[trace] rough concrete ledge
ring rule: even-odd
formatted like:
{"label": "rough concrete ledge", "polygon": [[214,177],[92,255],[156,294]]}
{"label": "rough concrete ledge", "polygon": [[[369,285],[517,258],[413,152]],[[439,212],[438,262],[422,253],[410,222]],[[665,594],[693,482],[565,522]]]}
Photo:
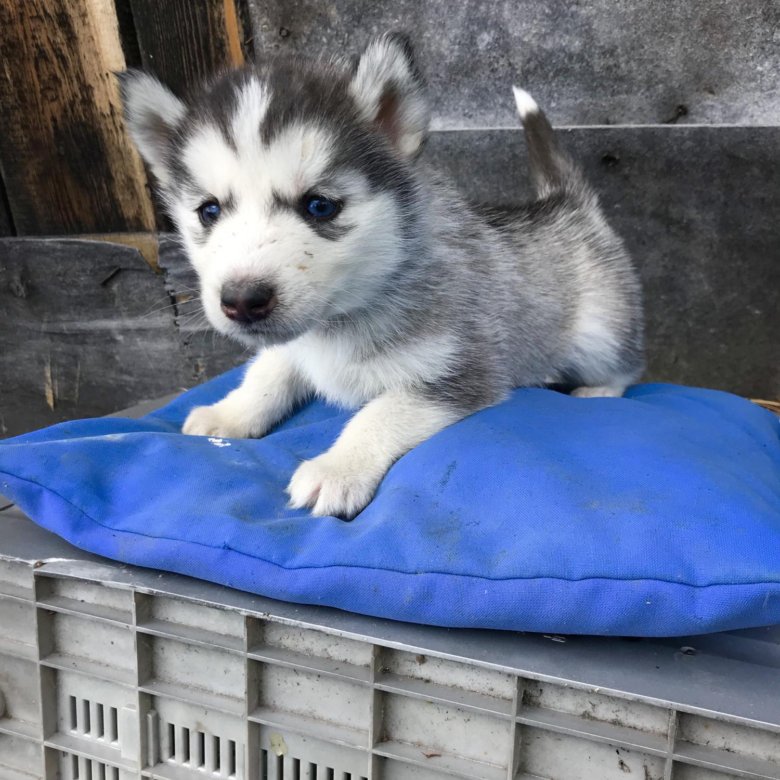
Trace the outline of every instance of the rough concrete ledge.
{"label": "rough concrete ledge", "polygon": [[780,72],[780,4],[773,0],[709,0],[700,3],[671,0],[589,0],[580,3],[563,0],[401,0],[367,3],[360,0],[336,0],[326,3],[309,0],[249,0],[256,56],[262,58],[274,52],[355,56],[372,35],[397,28],[409,32],[415,44],[420,64],[430,86],[437,129],[512,126],[515,120],[510,85],[517,82],[533,93],[558,125],[575,125],[680,123],[766,125],[780,124],[780,92],[776,75]]}

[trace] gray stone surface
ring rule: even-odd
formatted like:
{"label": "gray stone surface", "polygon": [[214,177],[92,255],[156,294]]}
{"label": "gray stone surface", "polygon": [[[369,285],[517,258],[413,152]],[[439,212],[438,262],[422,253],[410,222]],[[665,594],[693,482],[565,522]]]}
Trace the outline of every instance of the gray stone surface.
{"label": "gray stone surface", "polygon": [[13,223],[5,189],[4,183],[0,175],[0,237],[9,236],[15,234]]}
{"label": "gray stone surface", "polygon": [[[626,241],[642,273],[645,290],[648,331],[649,378],[726,389],[740,394],[771,398],[780,396],[780,230],[777,217],[780,212],[780,128],[641,127],[633,128],[583,128],[561,132],[562,143],[582,162],[599,193],[610,221]],[[492,131],[457,131],[434,134],[425,153],[430,161],[453,176],[463,191],[478,203],[507,206],[529,197],[524,144],[520,131]]]}
{"label": "gray stone surface", "polygon": [[404,29],[412,35],[432,94],[436,126],[446,128],[511,127],[516,124],[509,85],[516,81],[534,94],[557,125],[650,124],[669,122],[713,124],[720,123],[776,125],[780,123],[780,2],[776,0],[472,0],[399,0],[369,3],[362,0],[249,0],[256,57],[261,58],[273,51],[356,54],[371,35],[390,29]]}
{"label": "gray stone surface", "polygon": [[145,398],[152,398],[192,383],[192,377],[181,355],[181,347],[163,277],[150,269],[136,249],[121,245],[70,239],[0,239],[0,438],[75,417],[105,414]]}
{"label": "gray stone surface", "polygon": [[207,329],[198,301],[194,274],[175,241],[162,237],[159,257],[161,272],[153,271],[135,248],[100,241],[71,239],[0,238],[0,439],[76,417],[103,415],[143,400],[182,390],[228,369],[248,358],[247,352]]}

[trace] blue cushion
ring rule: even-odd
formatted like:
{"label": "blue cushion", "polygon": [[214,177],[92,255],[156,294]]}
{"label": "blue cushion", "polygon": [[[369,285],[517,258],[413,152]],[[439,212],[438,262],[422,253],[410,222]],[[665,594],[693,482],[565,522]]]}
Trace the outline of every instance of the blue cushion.
{"label": "blue cushion", "polygon": [[366,614],[435,625],[573,633],[649,636],[690,634],[780,622],[780,423],[772,414],[742,399],[722,392],[656,384],[633,387],[623,399],[576,399],[544,389],[519,389],[503,404],[471,416],[420,445],[391,468],[373,502],[351,523],[287,509],[284,488],[300,460],[320,453],[334,441],[350,415],[318,401],[306,406],[262,440],[218,440],[180,435],[180,426],[190,407],[218,400],[241,380],[240,368],[182,395],[165,408],[142,419],[106,418],[69,422],[0,443],[0,488],[37,522],[86,550],[126,562],[183,573],[283,600],[328,605]]}

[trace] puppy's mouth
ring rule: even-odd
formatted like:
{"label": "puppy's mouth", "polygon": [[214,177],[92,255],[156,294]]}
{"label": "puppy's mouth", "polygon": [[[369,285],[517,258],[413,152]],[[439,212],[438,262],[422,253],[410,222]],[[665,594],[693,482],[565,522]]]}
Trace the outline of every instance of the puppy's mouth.
{"label": "puppy's mouth", "polygon": [[226,316],[222,318],[220,330],[227,335],[248,346],[262,346],[279,344],[294,340],[312,327],[313,323],[290,316],[281,303],[277,302],[274,306],[274,310],[265,317],[253,320],[238,320]]}

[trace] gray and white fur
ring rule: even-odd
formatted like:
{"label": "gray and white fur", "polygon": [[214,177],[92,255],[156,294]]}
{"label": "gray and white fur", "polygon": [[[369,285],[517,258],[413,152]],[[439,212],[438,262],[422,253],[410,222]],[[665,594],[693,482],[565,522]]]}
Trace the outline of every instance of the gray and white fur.
{"label": "gray and white fur", "polygon": [[624,246],[605,221],[596,196],[570,158],[559,149],[547,119],[527,92],[514,90],[539,199],[511,213],[483,217],[449,184],[418,159],[429,125],[429,104],[407,39],[394,33],[372,41],[354,65],[281,59],[266,67],[252,66],[222,76],[184,102],[151,76],[134,70],[120,76],[128,130],[158,181],[161,194],[199,276],[204,308],[214,328],[258,350],[241,386],[215,405],[194,409],[184,424],[184,433],[225,437],[260,437],[311,394],[358,410],[329,451],[299,465],[288,486],[291,507],[311,507],[314,514],[353,518],[370,500],[393,461],[447,425],[506,398],[513,387],[574,384],[576,396],[619,396],[643,371],[643,322],[640,285]]}

